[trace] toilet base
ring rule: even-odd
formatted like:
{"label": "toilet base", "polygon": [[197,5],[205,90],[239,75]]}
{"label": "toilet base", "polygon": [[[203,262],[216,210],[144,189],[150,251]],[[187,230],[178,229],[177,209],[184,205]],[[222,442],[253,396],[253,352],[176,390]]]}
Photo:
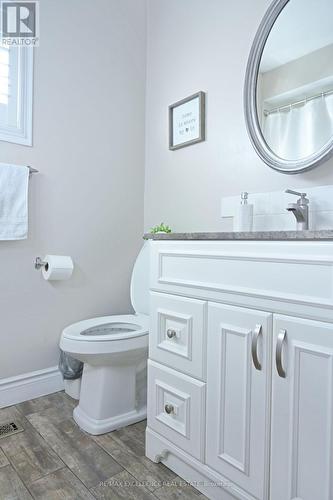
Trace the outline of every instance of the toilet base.
{"label": "toilet base", "polygon": [[131,352],[109,357],[109,365],[92,365],[85,363],[84,365],[79,403],[73,413],[74,421],[85,431],[94,435],[103,434],[134,423],[146,418],[146,377],[146,349]]}
{"label": "toilet base", "polygon": [[74,409],[73,416],[75,421],[81,429],[93,435],[98,435],[107,433],[112,431],[135,423],[144,420],[147,414],[147,408],[145,407],[139,410],[134,410],[126,413],[101,420],[95,419],[88,415],[78,406]]}

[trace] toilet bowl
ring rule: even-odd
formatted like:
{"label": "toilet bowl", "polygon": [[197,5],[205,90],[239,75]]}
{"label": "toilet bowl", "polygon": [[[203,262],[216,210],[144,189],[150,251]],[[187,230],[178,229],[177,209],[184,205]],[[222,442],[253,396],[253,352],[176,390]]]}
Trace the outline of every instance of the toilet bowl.
{"label": "toilet bowl", "polygon": [[96,435],[106,433],[121,427],[137,422],[146,418],[146,372],[148,352],[149,312],[149,245],[144,245],[134,265],[131,282],[131,299],[135,314],[106,316],[84,320],[66,327],[62,333],[59,347],[68,354],[84,363],[79,402],[73,413],[73,418],[84,431]]}

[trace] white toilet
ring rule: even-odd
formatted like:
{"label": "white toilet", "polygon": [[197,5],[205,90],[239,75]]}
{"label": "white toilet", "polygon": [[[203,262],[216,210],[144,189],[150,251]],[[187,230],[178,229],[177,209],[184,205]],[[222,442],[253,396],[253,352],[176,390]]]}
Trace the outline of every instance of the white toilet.
{"label": "white toilet", "polygon": [[95,435],[102,434],[139,421],[146,417],[146,372],[148,352],[149,308],[149,247],[146,243],[140,252],[133,269],[131,283],[131,301],[136,314],[98,317],[78,322],[65,328],[62,334],[60,344],[61,349],[84,363],[80,396],[78,405],[74,410],[73,416],[78,425],[87,432]]}

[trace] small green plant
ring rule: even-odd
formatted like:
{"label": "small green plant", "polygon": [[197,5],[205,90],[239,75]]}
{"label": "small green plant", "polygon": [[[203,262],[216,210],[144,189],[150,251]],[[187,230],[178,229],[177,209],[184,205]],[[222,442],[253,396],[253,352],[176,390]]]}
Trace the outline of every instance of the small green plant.
{"label": "small green plant", "polygon": [[150,232],[153,234],[155,234],[161,232],[166,233],[170,233],[172,232],[170,227],[162,222],[161,224],[156,226],[152,228]]}

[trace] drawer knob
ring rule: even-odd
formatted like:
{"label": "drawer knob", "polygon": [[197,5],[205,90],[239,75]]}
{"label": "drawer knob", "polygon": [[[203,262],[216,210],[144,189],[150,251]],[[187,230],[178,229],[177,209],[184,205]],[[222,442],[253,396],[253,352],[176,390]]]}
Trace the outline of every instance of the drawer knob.
{"label": "drawer knob", "polygon": [[176,330],[172,329],[168,329],[167,332],[167,336],[170,340],[171,339],[177,336],[177,334]]}
{"label": "drawer knob", "polygon": [[165,412],[168,414],[173,414],[174,412],[174,406],[171,404],[166,404],[164,408]]}

